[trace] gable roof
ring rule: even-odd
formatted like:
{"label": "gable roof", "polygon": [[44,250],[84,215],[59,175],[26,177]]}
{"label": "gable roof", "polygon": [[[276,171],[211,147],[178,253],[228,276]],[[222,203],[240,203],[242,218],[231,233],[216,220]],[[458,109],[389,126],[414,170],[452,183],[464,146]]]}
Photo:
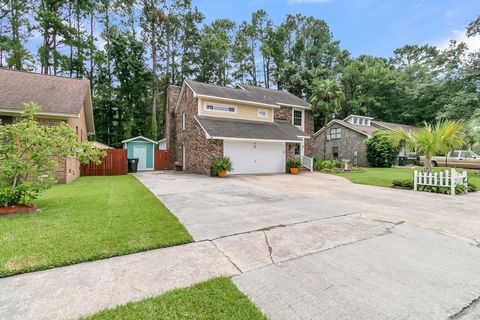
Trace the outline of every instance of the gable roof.
{"label": "gable roof", "polygon": [[4,108],[18,110],[23,110],[23,103],[33,102],[41,106],[44,113],[48,113],[74,115],[78,115],[80,112],[89,89],[89,81],[87,80],[46,75],[12,70],[0,69],[0,108]]}
{"label": "gable roof", "polygon": [[249,103],[273,107],[279,107],[283,106],[305,108],[310,109],[311,105],[306,101],[287,92],[248,85],[238,85],[237,88],[233,88],[208,84],[190,80],[185,80],[185,82],[194,93],[194,97],[215,98],[229,101]]}
{"label": "gable roof", "polygon": [[323,131],[325,127],[330,127],[331,124],[336,123],[350,129],[366,136],[366,137],[370,137],[374,130],[378,130],[379,129],[369,126],[363,126],[355,125],[348,123],[345,121],[337,119],[333,119],[325,126],[321,128],[321,129],[314,133],[314,137],[318,136]]}
{"label": "gable roof", "polygon": [[[318,136],[323,131],[325,127],[329,127],[331,124],[336,123],[350,129],[355,131],[370,138],[375,130],[383,130],[399,132],[397,131],[401,128],[407,131],[413,131],[417,129],[417,128],[413,126],[393,123],[377,121],[371,120],[371,125],[369,126],[361,125],[357,125],[347,122],[348,119],[355,115],[351,115],[346,118],[342,120],[340,119],[335,119],[331,120],[328,124],[316,132],[315,131],[314,137]],[[365,117],[363,118],[374,119],[369,117]]]}
{"label": "gable roof", "polygon": [[0,111],[16,113],[23,112],[25,103],[34,102],[43,108],[37,114],[47,116],[53,116],[67,118],[79,117],[82,107],[86,107],[85,111],[88,133],[94,133],[93,112],[91,104],[90,85],[88,80],[55,76],[5,69],[0,68]]}
{"label": "gable roof", "polygon": [[126,140],[124,140],[121,142],[122,144],[137,140],[143,140],[154,144],[158,144],[157,142],[142,136],[137,136]]}

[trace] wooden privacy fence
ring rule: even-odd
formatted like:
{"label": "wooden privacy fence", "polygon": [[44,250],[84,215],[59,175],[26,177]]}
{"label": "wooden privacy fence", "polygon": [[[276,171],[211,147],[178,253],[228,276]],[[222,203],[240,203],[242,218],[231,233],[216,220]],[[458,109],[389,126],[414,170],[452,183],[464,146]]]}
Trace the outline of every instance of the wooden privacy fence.
{"label": "wooden privacy fence", "polygon": [[154,158],[154,170],[167,170],[169,167],[170,154],[169,151],[156,149],[155,151]]}
{"label": "wooden privacy fence", "polygon": [[457,185],[464,185],[464,193],[468,193],[468,180],[467,171],[459,172],[452,168],[449,172],[449,170],[442,171],[439,173],[435,172],[435,173],[418,172],[416,169],[414,172],[414,190],[417,191],[419,185],[433,186],[438,187],[445,187],[450,188],[450,193],[454,195],[456,194],[455,189]]}
{"label": "wooden privacy fence", "polygon": [[105,158],[103,159],[101,164],[97,165],[90,163],[86,165],[81,165],[80,169],[81,173],[81,176],[107,176],[122,175],[126,175],[128,171],[127,154],[127,149],[106,149],[107,154]]}

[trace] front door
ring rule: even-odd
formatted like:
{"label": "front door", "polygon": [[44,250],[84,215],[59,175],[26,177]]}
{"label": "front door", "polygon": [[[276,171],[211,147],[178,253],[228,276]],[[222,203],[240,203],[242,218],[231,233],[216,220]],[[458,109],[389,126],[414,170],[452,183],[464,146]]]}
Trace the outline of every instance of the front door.
{"label": "front door", "polygon": [[134,146],[133,150],[133,154],[134,158],[138,158],[139,160],[137,169],[140,170],[146,170],[147,168],[146,158],[147,156],[146,146],[144,145],[140,145],[138,146]]}

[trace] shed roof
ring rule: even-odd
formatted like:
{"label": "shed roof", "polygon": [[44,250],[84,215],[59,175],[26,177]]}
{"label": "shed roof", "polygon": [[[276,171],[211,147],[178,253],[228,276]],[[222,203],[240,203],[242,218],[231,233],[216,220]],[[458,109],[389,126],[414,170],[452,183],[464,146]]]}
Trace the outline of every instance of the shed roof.
{"label": "shed roof", "polygon": [[122,144],[138,140],[143,140],[147,142],[153,143],[154,144],[158,144],[157,142],[145,137],[141,136],[138,136],[125,140],[122,141]]}

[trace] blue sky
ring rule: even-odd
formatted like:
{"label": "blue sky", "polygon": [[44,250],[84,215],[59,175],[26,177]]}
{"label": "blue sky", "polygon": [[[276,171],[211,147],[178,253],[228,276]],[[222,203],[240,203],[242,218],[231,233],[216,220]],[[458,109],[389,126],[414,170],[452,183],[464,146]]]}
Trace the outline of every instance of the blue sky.
{"label": "blue sky", "polygon": [[[447,47],[449,39],[467,40],[464,34],[465,27],[480,14],[480,0],[306,0],[225,0],[221,1],[209,0],[193,0],[193,5],[198,7],[206,16],[207,22],[219,18],[228,18],[236,22],[250,19],[251,12],[261,9],[267,11],[274,22],[278,23],[282,21],[286,14],[293,14],[300,13],[313,16],[326,21],[330,27],[336,40],[340,40],[342,49],[348,49],[354,57],[363,54],[388,57],[392,55],[393,50],[406,44],[423,44],[428,43],[443,48]],[[475,39],[468,39],[468,44],[476,49],[480,48],[480,36]]]}

